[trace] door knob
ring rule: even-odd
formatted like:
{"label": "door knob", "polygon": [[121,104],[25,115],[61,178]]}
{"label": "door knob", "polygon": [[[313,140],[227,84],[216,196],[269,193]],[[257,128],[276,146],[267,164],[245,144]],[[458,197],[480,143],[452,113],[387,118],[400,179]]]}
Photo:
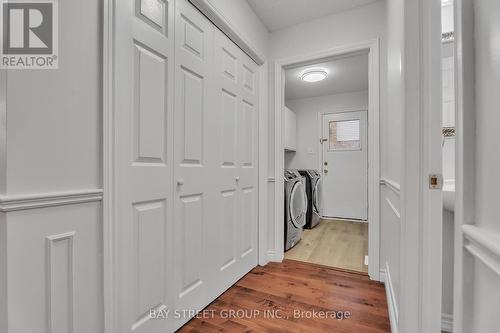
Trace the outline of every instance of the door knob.
{"label": "door knob", "polygon": [[177,180],[177,185],[181,186],[184,185],[184,180],[185,179],[181,178]]}
{"label": "door knob", "polygon": [[235,178],[236,181],[239,181],[240,179],[239,175],[238,177],[237,175]]}
{"label": "door knob", "polygon": [[326,175],[328,172],[328,170],[325,169],[324,172]]}

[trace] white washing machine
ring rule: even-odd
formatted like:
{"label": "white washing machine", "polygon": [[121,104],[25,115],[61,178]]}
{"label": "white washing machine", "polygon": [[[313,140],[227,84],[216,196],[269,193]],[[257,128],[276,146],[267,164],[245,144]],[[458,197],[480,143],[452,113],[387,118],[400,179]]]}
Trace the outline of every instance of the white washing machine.
{"label": "white washing machine", "polygon": [[285,170],[284,176],[285,184],[285,210],[284,214],[285,218],[284,225],[284,229],[285,251],[289,250],[299,242],[301,238],[304,226],[306,222],[307,200],[305,188],[305,184],[301,175],[295,170]]}

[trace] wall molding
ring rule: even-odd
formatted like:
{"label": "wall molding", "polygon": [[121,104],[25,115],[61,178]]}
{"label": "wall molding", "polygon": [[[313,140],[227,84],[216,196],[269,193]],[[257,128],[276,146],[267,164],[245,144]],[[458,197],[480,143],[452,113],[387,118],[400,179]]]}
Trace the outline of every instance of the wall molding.
{"label": "wall molding", "polygon": [[467,243],[465,247],[469,253],[479,260],[499,276],[500,276],[500,236],[496,235],[494,232],[488,231],[474,225],[463,225],[462,230]]}
{"label": "wall molding", "polygon": [[398,307],[391,278],[388,261],[386,263],[385,268],[381,270],[381,274],[384,278],[384,282],[385,286],[387,302],[388,304],[390,324],[392,333],[398,333],[398,318],[399,314]]}
{"label": "wall molding", "polygon": [[31,209],[50,207],[73,204],[86,203],[88,202],[101,201],[103,197],[103,189],[92,189],[90,190],[80,190],[61,192],[38,193],[17,195],[0,196],[0,212],[7,212]]}
{"label": "wall molding", "polygon": [[387,197],[385,197],[385,200],[391,209],[395,216],[399,219],[401,219],[401,215],[399,211],[396,208],[392,201]]}
{"label": "wall molding", "polygon": [[247,39],[239,30],[235,28],[227,18],[212,4],[210,0],[190,0],[188,1],[197,8],[217,27],[226,35],[239,47],[259,66],[265,63],[265,58]]}
{"label": "wall molding", "polygon": [[441,323],[442,321],[441,329],[443,332],[447,332],[452,333],[453,331],[453,315],[449,314],[443,313]]}
{"label": "wall molding", "polygon": [[380,185],[382,185],[386,186],[399,196],[401,191],[400,184],[392,180],[385,178],[381,178],[380,181]]}

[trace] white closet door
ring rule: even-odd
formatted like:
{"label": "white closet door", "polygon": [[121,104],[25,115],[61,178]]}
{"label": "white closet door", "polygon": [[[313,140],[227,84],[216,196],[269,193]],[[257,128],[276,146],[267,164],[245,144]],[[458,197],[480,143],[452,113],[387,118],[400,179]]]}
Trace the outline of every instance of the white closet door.
{"label": "white closet door", "polygon": [[214,259],[208,242],[215,237],[214,218],[217,208],[214,187],[217,183],[216,174],[217,149],[215,133],[216,127],[216,118],[213,111],[210,107],[213,102],[213,28],[210,22],[185,0],[176,1],[176,48],[175,71],[175,122],[174,184],[175,188],[174,219],[174,246],[175,252],[174,265],[176,309],[202,309],[208,302],[209,270]]}
{"label": "white closet door", "polygon": [[167,288],[170,284],[171,240],[172,205],[173,95],[173,0],[121,0],[116,2],[116,64],[115,71],[116,99],[115,117],[116,169],[116,201],[114,221],[117,265],[116,302],[118,332],[164,332],[169,329],[169,321],[149,319],[150,308],[170,308],[173,303]]}
{"label": "white closet door", "polygon": [[214,29],[215,35],[214,77],[215,99],[211,111],[217,120],[216,137],[217,172],[214,176],[217,180],[215,184],[217,200],[217,214],[212,222],[216,229],[213,246],[215,259],[213,293],[218,294],[227,288],[257,264],[257,186],[256,150],[257,144],[257,113],[255,93],[256,67],[250,59],[226,36],[219,29]]}
{"label": "white closet door", "polygon": [[[257,221],[258,216],[257,185],[257,142],[258,124],[257,65],[186,0],[179,0],[176,5],[175,114],[174,182],[175,190],[174,217],[174,243],[175,255],[174,264],[176,309],[190,309],[201,310],[257,264]],[[183,318],[175,324],[176,328],[190,318]]]}

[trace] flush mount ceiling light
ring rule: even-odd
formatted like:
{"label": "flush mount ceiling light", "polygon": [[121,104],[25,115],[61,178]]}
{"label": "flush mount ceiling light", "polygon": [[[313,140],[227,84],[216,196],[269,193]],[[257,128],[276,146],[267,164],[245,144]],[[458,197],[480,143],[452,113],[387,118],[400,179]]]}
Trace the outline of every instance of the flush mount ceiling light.
{"label": "flush mount ceiling light", "polygon": [[303,81],[312,83],[321,81],[327,78],[327,76],[328,76],[326,71],[322,69],[309,69],[302,73],[300,77]]}

